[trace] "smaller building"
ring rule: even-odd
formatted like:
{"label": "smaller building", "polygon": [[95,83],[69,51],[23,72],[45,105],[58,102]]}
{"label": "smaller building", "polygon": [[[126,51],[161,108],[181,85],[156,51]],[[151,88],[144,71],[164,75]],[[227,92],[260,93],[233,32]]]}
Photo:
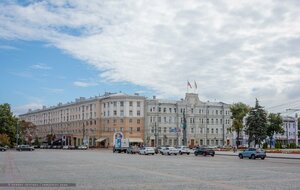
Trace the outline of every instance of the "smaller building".
{"label": "smaller building", "polygon": [[284,134],[276,134],[275,133],[274,138],[276,142],[281,142],[282,145],[286,145],[292,143],[296,143],[297,146],[298,144],[298,125],[297,118],[289,116],[284,116],[283,119],[284,123],[282,127],[283,127],[284,131]]}

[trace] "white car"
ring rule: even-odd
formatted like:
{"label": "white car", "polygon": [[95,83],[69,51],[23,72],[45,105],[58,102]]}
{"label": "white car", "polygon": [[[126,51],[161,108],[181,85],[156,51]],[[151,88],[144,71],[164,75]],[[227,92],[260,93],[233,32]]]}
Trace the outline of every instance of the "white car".
{"label": "white car", "polygon": [[87,150],[89,148],[85,145],[82,145],[78,147],[78,149],[83,150]]}
{"label": "white car", "polygon": [[175,155],[179,154],[179,150],[173,147],[167,147],[161,150],[161,152],[162,155],[169,155],[174,154]]}
{"label": "white car", "polygon": [[147,155],[150,154],[154,155],[155,153],[155,151],[153,147],[144,147],[139,150],[139,154]]}
{"label": "white car", "polygon": [[189,148],[186,146],[179,146],[181,147],[177,147],[177,151],[178,150],[180,155],[185,154],[189,155],[189,154],[194,152]]}

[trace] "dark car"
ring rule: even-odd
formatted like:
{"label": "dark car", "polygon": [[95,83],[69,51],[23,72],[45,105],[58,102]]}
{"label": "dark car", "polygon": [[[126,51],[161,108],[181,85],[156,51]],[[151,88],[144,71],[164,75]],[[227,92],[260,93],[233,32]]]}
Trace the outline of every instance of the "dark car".
{"label": "dark car", "polygon": [[34,147],[27,145],[19,145],[16,149],[16,150],[21,151],[34,151]]}
{"label": "dark car", "polygon": [[239,153],[239,158],[242,159],[245,157],[249,157],[247,158],[252,159],[261,158],[262,160],[266,158],[266,152],[264,150],[257,148],[249,148],[245,150],[244,151]]}
{"label": "dark car", "polygon": [[204,147],[199,147],[201,148],[197,148],[194,152],[195,156],[201,155],[205,156],[209,155],[213,156],[215,155],[215,151],[213,149]]}
{"label": "dark car", "polygon": [[0,146],[0,151],[6,151],[8,149],[5,147]]}

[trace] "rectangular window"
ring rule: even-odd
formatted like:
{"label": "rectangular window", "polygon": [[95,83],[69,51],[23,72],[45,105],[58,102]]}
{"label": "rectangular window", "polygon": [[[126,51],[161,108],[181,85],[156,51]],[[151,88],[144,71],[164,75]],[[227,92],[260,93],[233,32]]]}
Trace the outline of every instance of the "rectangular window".
{"label": "rectangular window", "polygon": [[117,111],[115,109],[114,111],[114,116],[118,115],[117,114]]}
{"label": "rectangular window", "polygon": [[164,127],[164,133],[166,133],[166,129],[168,128]]}
{"label": "rectangular window", "polygon": [[138,100],[137,105],[137,107],[140,107],[140,102]]}
{"label": "rectangular window", "polygon": [[159,106],[158,111],[161,112],[161,107],[160,108]]}
{"label": "rectangular window", "polygon": [[191,133],[194,133],[194,128],[191,128]]}
{"label": "rectangular window", "polygon": [[140,119],[137,119],[137,124],[140,124]]}
{"label": "rectangular window", "polygon": [[140,131],[140,127],[137,127],[137,131],[139,132]]}
{"label": "rectangular window", "polygon": [[158,133],[161,133],[161,127],[158,127]]}
{"label": "rectangular window", "polygon": [[209,132],[209,128],[206,129],[207,135]]}
{"label": "rectangular window", "polygon": [[124,110],[120,110],[120,116],[124,116]]}
{"label": "rectangular window", "polygon": [[164,113],[166,113],[166,108],[163,109]]}
{"label": "rectangular window", "polygon": [[124,102],[122,100],[120,103],[120,107],[123,107],[124,106]]}
{"label": "rectangular window", "polygon": [[131,100],[129,103],[129,106],[133,106],[133,102]]}
{"label": "rectangular window", "polygon": [[140,110],[137,111],[137,116],[140,116]]}
{"label": "rectangular window", "polygon": [[169,108],[169,112],[172,113],[172,108]]}
{"label": "rectangular window", "polygon": [[212,135],[214,133],[214,129],[212,127],[211,131]]}
{"label": "rectangular window", "polygon": [[133,111],[131,109],[129,112],[129,116],[133,116]]}

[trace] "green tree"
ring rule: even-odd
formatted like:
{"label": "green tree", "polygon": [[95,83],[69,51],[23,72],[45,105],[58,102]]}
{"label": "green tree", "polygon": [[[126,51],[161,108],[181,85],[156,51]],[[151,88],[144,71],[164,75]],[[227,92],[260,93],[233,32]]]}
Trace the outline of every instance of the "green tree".
{"label": "green tree", "polygon": [[8,145],[6,146],[11,146],[11,144],[9,136],[6,134],[0,134],[0,145],[3,146]]}
{"label": "green tree", "polygon": [[248,136],[249,136],[248,143],[250,147],[250,143],[254,141],[256,146],[258,144],[260,145],[262,141],[266,139],[267,135],[267,126],[268,122],[267,117],[267,113],[263,108],[263,107],[259,105],[259,102],[256,98],[256,102],[255,107],[250,110],[249,114],[246,119],[246,124],[245,131]]}
{"label": "green tree", "polygon": [[250,109],[250,107],[243,103],[239,102],[240,103],[236,103],[230,106],[230,110],[232,114],[231,118],[233,119],[232,126],[232,130],[237,132],[237,148],[239,145],[240,132],[243,130],[244,125],[243,124],[243,120],[245,116],[249,113]]}
{"label": "green tree", "polygon": [[36,135],[36,124],[35,126],[32,122],[28,122],[24,120],[23,119],[20,123],[21,131],[21,136],[26,143],[31,145],[31,143],[33,139]]}
{"label": "green tree", "polygon": [[279,113],[278,114],[270,113],[268,116],[267,134],[269,136],[270,140],[270,149],[271,147],[271,142],[273,141],[273,137],[275,133],[282,134],[284,134],[284,129],[282,128],[283,124],[283,120]]}
{"label": "green tree", "polygon": [[11,108],[9,104],[5,103],[6,104],[0,104],[0,134],[5,134],[9,137],[11,146],[15,141],[16,135],[16,129],[18,120],[13,114],[11,111]]}

